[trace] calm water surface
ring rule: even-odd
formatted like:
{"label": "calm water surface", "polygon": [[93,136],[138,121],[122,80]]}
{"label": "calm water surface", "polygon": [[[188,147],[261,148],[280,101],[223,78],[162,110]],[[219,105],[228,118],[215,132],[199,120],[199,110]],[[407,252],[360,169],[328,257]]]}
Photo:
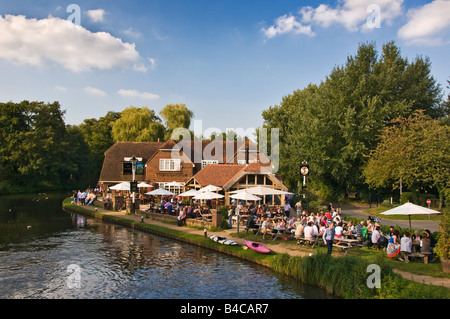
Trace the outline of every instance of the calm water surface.
{"label": "calm water surface", "polygon": [[[40,194],[36,195],[0,197],[0,298],[5,299],[19,298],[98,299],[128,298],[163,299],[229,299],[254,298],[260,299],[331,298],[322,291],[314,287],[308,287],[260,266],[229,256],[161,237],[98,221],[62,211],[61,206],[62,199],[69,195],[55,195]],[[78,273],[72,271],[71,265],[77,265]],[[70,281],[74,278],[80,281]]]}

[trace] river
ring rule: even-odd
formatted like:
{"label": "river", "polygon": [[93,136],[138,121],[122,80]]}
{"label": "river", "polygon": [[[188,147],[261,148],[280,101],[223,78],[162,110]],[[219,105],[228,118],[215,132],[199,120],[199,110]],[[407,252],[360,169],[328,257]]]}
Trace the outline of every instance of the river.
{"label": "river", "polygon": [[319,289],[304,285],[261,266],[210,250],[77,215],[63,212],[61,202],[69,194],[38,194],[0,197],[0,299],[302,299],[333,298]]}

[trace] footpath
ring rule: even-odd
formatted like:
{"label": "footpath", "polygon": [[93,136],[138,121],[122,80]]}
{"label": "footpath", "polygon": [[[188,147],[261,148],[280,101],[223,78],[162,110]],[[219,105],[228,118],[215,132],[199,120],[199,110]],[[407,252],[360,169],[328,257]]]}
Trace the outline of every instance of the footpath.
{"label": "footpath", "polygon": [[[394,269],[395,272],[406,279],[421,283],[438,286],[442,286],[450,289],[450,279],[446,278],[437,278],[429,276],[424,276],[401,271]],[[262,242],[266,247],[279,254],[286,253],[292,256],[307,256],[311,253],[309,252],[298,249],[298,246],[286,244],[278,241],[277,244],[270,244],[271,240],[267,240]],[[112,211],[101,209],[103,208],[88,206],[80,206],[84,209],[92,211],[108,216],[130,220],[138,223],[142,222],[141,215],[139,214],[132,215],[128,214],[124,211]],[[179,227],[176,225],[151,219],[144,219],[144,223],[158,226],[203,236],[204,234],[204,230],[192,227],[183,226]],[[234,240],[245,247],[244,239],[233,237],[230,234],[236,232],[236,227],[212,233],[218,236],[230,238]],[[245,231],[243,225],[241,231]]]}

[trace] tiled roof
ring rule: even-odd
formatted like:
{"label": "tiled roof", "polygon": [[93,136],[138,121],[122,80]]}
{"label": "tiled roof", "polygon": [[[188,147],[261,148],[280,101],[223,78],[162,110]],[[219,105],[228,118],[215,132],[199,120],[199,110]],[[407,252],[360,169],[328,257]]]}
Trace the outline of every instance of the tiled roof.
{"label": "tiled roof", "polygon": [[203,186],[212,185],[216,186],[221,187],[225,186],[230,180],[246,168],[244,165],[232,164],[209,164],[199,172],[193,177],[199,184]]}
{"label": "tiled roof", "polygon": [[105,182],[118,182],[126,180],[131,180],[133,176],[122,175],[123,165],[123,161],[125,157],[130,157],[134,155],[137,157],[143,157],[144,164],[153,154],[157,152],[164,143],[160,142],[117,142],[106,151],[104,160],[99,180]]}

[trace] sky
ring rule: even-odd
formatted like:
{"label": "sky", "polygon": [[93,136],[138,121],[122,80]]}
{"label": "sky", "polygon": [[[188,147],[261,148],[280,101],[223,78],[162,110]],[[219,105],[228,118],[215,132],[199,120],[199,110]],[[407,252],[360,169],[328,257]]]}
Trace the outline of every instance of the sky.
{"label": "sky", "polygon": [[328,1],[220,0],[76,1],[8,1],[0,0],[0,102],[19,102],[23,100],[50,102],[59,101],[65,113],[65,124],[79,125],[86,119],[104,117],[108,111],[120,112],[129,106],[142,107],[146,106],[158,113],[168,104],[181,103],[193,111],[197,131],[213,130],[224,132],[228,129],[250,131],[263,125],[262,112],[272,106],[279,105],[283,97],[310,84],[320,84],[335,67],[345,64],[347,57],[355,54],[360,43],[375,42],[380,53],[383,44],[393,40],[401,50],[401,55],[413,61],[418,56],[429,57],[432,64],[432,74],[447,94],[447,81],[450,77],[450,0],[350,0]]}

